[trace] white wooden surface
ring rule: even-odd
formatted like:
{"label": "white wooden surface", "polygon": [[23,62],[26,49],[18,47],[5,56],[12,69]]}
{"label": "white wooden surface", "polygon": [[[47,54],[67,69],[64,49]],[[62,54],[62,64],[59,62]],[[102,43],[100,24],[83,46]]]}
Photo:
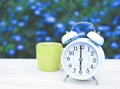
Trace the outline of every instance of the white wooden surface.
{"label": "white wooden surface", "polygon": [[120,89],[120,60],[105,60],[104,66],[103,67],[101,71],[96,76],[96,77],[99,82],[99,86],[96,86],[95,81],[91,80],[87,81],[81,81],[75,80],[71,78],[69,78],[65,81],[67,82],[63,82],[64,77],[65,79],[66,74],[62,68],[58,71],[54,72],[43,72],[38,69],[37,65],[37,61],[34,59],[0,59],[0,89]]}

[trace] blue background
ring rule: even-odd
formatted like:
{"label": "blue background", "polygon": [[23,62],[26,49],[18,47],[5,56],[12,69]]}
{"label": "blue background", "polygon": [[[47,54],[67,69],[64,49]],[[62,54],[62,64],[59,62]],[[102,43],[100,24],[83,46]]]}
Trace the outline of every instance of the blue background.
{"label": "blue background", "polygon": [[[0,58],[34,58],[36,57],[35,53],[35,49],[36,43],[47,41],[45,42],[61,42],[61,38],[65,33],[66,31],[70,31],[73,24],[80,21],[87,21],[93,23],[95,26],[97,31],[101,31],[101,35],[105,38],[105,42],[103,46],[106,56],[106,58],[115,59],[120,59],[120,11],[119,13],[120,7],[120,1],[118,0],[0,0]],[[86,32],[85,34],[91,30],[92,29],[84,28],[86,29],[78,28],[73,29],[79,33],[82,32]]]}

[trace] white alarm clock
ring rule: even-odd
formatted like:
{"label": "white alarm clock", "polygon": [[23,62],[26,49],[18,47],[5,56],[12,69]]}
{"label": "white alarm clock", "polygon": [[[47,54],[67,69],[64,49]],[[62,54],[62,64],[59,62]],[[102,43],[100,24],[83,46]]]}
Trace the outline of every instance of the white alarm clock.
{"label": "white alarm clock", "polygon": [[[86,38],[79,38],[79,34],[74,31],[67,32],[62,38],[62,42],[63,44],[67,44],[63,51],[61,59],[61,63],[63,68],[68,75],[75,79],[83,80],[87,80],[91,78],[99,71],[102,66],[102,64],[105,59],[105,57],[103,49],[102,50],[101,45],[103,45],[104,41],[103,37],[101,37],[97,32],[96,34],[95,28],[94,31],[91,31],[88,33]],[[82,24],[89,24],[93,26],[94,27],[93,24],[92,24],[88,22],[80,22],[75,25]]]}

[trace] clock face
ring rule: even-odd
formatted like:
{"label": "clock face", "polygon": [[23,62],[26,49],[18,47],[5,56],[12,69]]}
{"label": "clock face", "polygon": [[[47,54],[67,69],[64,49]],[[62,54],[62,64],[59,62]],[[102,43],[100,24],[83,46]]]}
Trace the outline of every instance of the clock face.
{"label": "clock face", "polygon": [[66,47],[66,48],[63,55],[62,56],[62,64],[64,68],[65,71],[71,76],[78,79],[86,79],[92,76],[96,69],[98,65],[99,59],[98,61],[98,56],[97,52],[93,46],[85,42],[76,42],[72,44]]}

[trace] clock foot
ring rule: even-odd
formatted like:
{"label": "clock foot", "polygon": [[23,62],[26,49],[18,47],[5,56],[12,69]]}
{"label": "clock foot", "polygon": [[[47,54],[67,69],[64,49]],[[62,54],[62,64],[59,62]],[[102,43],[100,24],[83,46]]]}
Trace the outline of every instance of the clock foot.
{"label": "clock foot", "polygon": [[67,74],[64,80],[65,83],[66,79],[70,76],[68,75]]}
{"label": "clock foot", "polygon": [[97,80],[93,75],[92,78],[94,81],[95,81],[97,86],[99,85],[99,84]]}

